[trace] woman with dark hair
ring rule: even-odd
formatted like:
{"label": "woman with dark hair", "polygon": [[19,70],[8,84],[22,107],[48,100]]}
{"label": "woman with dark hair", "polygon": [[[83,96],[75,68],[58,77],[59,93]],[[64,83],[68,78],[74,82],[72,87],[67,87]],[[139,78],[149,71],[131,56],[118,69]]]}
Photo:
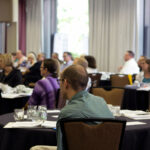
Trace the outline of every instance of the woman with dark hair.
{"label": "woman with dark hair", "polygon": [[141,82],[146,83],[150,83],[150,59],[146,59],[141,65],[142,71],[140,72],[141,73],[136,76],[136,81],[140,82],[141,84]]}
{"label": "woman with dark hair", "polygon": [[94,57],[89,55],[83,57],[87,60],[88,64],[87,72],[90,73],[97,73],[98,71],[97,70],[96,61]]}
{"label": "woman with dark hair", "polygon": [[49,109],[55,108],[56,98],[58,93],[58,89],[60,88],[58,81],[59,69],[59,62],[57,60],[53,59],[45,59],[42,63],[40,68],[41,74],[41,75],[45,78],[38,81],[37,82],[33,91],[32,95],[29,99],[28,104],[31,105],[47,105],[45,106]]}

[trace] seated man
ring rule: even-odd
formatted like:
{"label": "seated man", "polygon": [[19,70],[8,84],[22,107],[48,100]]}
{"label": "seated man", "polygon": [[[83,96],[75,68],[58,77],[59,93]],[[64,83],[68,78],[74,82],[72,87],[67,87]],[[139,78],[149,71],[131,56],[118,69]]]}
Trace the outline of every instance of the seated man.
{"label": "seated man", "polygon": [[[74,60],[73,64],[76,65],[80,65],[86,69],[86,71],[88,67],[88,63],[86,59],[81,57],[79,58],[74,59]],[[87,85],[86,90],[89,91],[90,90],[92,82],[90,77],[89,76]]]}
{"label": "seated man", "polygon": [[27,62],[27,59],[23,54],[21,50],[18,50],[16,53],[16,60],[14,60],[14,67],[16,67],[20,69],[21,71],[22,67],[25,67]]}
{"label": "seated man", "polygon": [[63,54],[64,64],[62,64],[60,70],[61,72],[67,67],[73,64],[73,60],[72,55],[70,52],[64,52]]}
{"label": "seated man", "polygon": [[57,60],[51,59],[46,59],[42,62],[41,67],[41,75],[46,78],[37,81],[37,82],[33,91],[33,93],[31,97],[29,99],[28,104],[31,105],[46,105],[48,109],[56,108],[55,107],[55,105],[58,92],[59,86],[57,76],[58,78],[58,72],[59,64]]}
{"label": "seated man", "polygon": [[64,150],[62,142],[62,132],[60,128],[60,119],[65,118],[96,118],[94,117],[103,118],[113,118],[113,116],[111,112],[109,110],[106,103],[103,98],[95,96],[87,92],[85,89],[87,85],[88,79],[88,75],[86,70],[80,65],[71,65],[62,72],[60,82],[60,86],[63,98],[69,100],[68,105],[67,105],[61,110],[57,123],[57,149],[56,147],[46,146],[47,147],[41,146],[36,146],[30,149],[33,150],[38,150],[38,148],[42,150],[46,149],[44,148],[49,148],[49,150],[56,149],[60,150]]}
{"label": "seated man", "polygon": [[134,53],[131,51],[129,50],[125,53],[124,58],[125,62],[123,66],[119,67],[119,73],[122,74],[129,74],[133,75],[134,74],[138,74],[139,72],[139,68],[137,63],[134,58]]}

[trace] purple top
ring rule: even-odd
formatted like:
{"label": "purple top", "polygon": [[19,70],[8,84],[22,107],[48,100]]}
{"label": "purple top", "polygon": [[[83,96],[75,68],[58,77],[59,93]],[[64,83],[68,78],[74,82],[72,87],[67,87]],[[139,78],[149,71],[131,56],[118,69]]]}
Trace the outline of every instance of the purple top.
{"label": "purple top", "polygon": [[39,80],[36,84],[33,91],[32,96],[29,98],[28,103],[30,105],[46,105],[48,109],[56,108],[55,107],[55,103],[57,95],[57,92],[60,87],[57,81],[57,78],[54,78],[49,75],[50,76],[48,76],[44,79]]}

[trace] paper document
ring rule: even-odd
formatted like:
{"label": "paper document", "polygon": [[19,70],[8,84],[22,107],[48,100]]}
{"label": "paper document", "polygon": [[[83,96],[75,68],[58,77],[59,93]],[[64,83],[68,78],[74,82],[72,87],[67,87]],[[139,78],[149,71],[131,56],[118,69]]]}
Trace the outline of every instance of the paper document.
{"label": "paper document", "polygon": [[150,86],[146,87],[141,87],[136,90],[143,91],[150,91]]}
{"label": "paper document", "polygon": [[120,110],[120,114],[124,116],[127,115],[145,115],[150,113],[140,110]]}
{"label": "paper document", "polygon": [[53,118],[58,118],[58,115],[52,115]]}
{"label": "paper document", "polygon": [[61,111],[59,110],[47,110],[47,113],[59,113]]}
{"label": "paper document", "polygon": [[127,122],[126,124],[127,126],[136,125],[142,125],[147,123],[144,122],[135,121],[131,122]]}
{"label": "paper document", "polygon": [[40,126],[42,122],[37,122],[27,121],[29,122],[25,121],[26,122],[22,121],[20,122],[10,122],[3,127],[6,128],[29,128],[36,127]]}
{"label": "paper document", "polygon": [[43,123],[42,124],[41,126],[43,127],[50,128],[56,128],[56,121],[46,121]]}
{"label": "paper document", "polygon": [[17,121],[19,122],[10,122],[3,127],[6,128],[28,128],[41,127],[52,128],[56,128],[56,121],[43,121],[45,122],[41,121],[37,122],[27,121],[19,121],[21,122]]}
{"label": "paper document", "polygon": [[148,112],[143,111],[139,110],[134,111],[130,110],[121,110],[120,112],[121,116],[123,116],[136,120],[143,120],[150,119],[150,113]]}

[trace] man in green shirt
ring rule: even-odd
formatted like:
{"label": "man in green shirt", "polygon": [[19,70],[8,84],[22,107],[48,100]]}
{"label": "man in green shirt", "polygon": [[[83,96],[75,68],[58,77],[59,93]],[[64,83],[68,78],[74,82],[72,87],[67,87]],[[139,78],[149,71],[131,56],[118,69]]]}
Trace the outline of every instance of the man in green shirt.
{"label": "man in green shirt", "polygon": [[[50,150],[53,150],[50,148],[61,150],[65,150],[63,149],[62,138],[62,133],[60,128],[60,124],[59,120],[63,118],[96,118],[94,117],[103,118],[113,118],[113,116],[111,112],[109,110],[106,103],[103,98],[95,96],[85,91],[85,89],[87,85],[88,80],[88,76],[87,72],[82,66],[78,65],[71,65],[62,72],[60,82],[61,94],[62,92],[63,99],[65,99],[69,100],[68,104],[61,110],[57,123],[57,148],[55,147],[50,147],[52,146],[46,147]],[[37,149],[31,149],[34,150],[39,150]],[[47,149],[42,149],[45,150]]]}

